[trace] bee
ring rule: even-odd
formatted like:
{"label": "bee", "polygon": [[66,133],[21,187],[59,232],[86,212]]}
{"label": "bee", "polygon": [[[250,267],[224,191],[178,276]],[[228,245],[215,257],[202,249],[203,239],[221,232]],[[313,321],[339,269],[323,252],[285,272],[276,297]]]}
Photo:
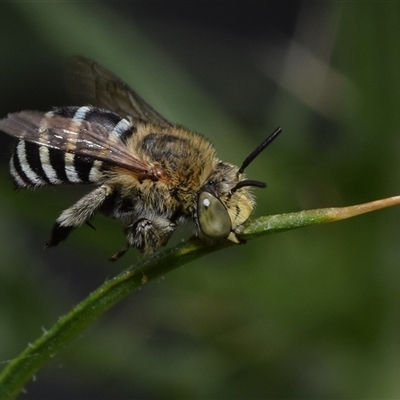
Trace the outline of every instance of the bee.
{"label": "bee", "polygon": [[83,106],[69,106],[54,108],[51,112],[25,111],[10,114],[0,121],[0,130],[19,139],[10,161],[10,172],[17,188],[35,188],[47,185],[86,183],[96,185],[94,189],[60,214],[52,229],[50,240],[46,243],[46,247],[55,246],[67,238],[73,229],[85,224],[92,226],[90,222],[97,212],[112,218],[124,220],[127,239],[125,247],[110,259],[115,261],[133,247],[146,254],[151,253],[166,244],[177,227],[190,219],[194,220],[197,234],[202,238],[212,240],[227,239],[236,243],[244,242],[239,236],[255,205],[251,187],[266,188],[265,183],[246,179],[244,169],[282,132],[279,127],[245,159],[241,167],[219,160],[212,144],[202,136],[170,122],[155,110],[125,83],[111,72],[95,62],[84,57],[76,56],[67,60],[66,79],[67,88]]}

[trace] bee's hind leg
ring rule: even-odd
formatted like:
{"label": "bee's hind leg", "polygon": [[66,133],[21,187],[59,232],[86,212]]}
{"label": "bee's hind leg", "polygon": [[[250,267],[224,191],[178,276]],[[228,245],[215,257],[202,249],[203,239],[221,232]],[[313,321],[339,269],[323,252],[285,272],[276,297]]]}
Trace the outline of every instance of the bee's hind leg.
{"label": "bee's hind leg", "polygon": [[73,229],[80,226],[85,223],[88,223],[90,227],[91,225],[89,221],[102,205],[112,191],[110,187],[106,185],[102,185],[83,197],[71,207],[63,211],[56,221],[53,227],[50,240],[45,244],[45,248],[58,245],[62,241],[66,239]]}

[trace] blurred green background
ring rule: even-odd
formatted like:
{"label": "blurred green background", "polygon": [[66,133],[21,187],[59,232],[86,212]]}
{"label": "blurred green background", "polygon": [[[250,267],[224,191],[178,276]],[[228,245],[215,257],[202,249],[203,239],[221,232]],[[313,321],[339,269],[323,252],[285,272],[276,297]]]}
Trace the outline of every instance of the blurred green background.
{"label": "blurred green background", "polygon": [[[25,109],[48,110],[52,107],[70,104],[63,86],[63,60],[74,53],[92,58],[116,72],[167,118],[210,137],[221,159],[239,164],[247,154],[278,125],[284,133],[247,171],[249,178],[268,181],[268,190],[257,190],[258,205],[255,216],[358,203],[400,194],[400,5],[396,2],[186,2],[13,2],[0,4],[0,116]],[[148,285],[114,308],[40,371],[27,386],[23,399],[266,399],[399,398],[400,338],[400,209],[392,208],[334,224],[298,230],[270,236],[208,256]],[[119,223],[99,216],[94,222],[96,231],[83,226],[58,248],[42,251],[56,216],[87,191],[87,187],[54,187],[33,191],[13,191],[7,165],[13,141],[2,134],[0,182],[0,363],[2,367],[98,286],[141,257],[133,250],[115,264],[106,259],[125,244]],[[175,241],[191,234],[187,231],[177,235]]]}

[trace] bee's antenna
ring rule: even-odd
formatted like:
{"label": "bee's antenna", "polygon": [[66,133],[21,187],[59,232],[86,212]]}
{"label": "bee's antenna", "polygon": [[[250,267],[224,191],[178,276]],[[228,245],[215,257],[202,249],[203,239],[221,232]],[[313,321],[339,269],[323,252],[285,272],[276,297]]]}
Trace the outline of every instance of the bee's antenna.
{"label": "bee's antenna", "polygon": [[239,182],[238,182],[235,187],[231,190],[231,193],[233,193],[239,189],[246,186],[250,186],[262,188],[266,188],[267,187],[266,183],[260,181],[250,180],[243,180]]}
{"label": "bee's antenna", "polygon": [[[282,129],[279,127],[275,129],[275,130],[271,135],[254,150],[244,161],[238,172],[242,174],[247,167],[264,149],[281,133]],[[258,185],[242,185],[245,186],[260,186]],[[247,181],[242,181],[245,182]]]}

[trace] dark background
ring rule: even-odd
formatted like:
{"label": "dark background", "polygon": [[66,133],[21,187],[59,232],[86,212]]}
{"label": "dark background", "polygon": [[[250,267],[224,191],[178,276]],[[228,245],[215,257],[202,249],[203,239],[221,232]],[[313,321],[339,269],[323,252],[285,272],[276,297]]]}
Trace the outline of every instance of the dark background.
{"label": "dark background", "polygon": [[[398,3],[312,2],[191,2],[129,2],[1,3],[0,8],[0,116],[24,109],[48,110],[54,106],[70,104],[63,86],[63,61],[68,55],[79,54],[92,58],[113,70],[170,120],[204,134],[213,141],[222,160],[238,163],[278,125],[284,133],[247,171],[249,178],[268,181],[268,190],[257,190],[258,205],[255,216],[359,203],[399,194],[400,112],[400,7]],[[372,398],[394,398],[398,396],[400,311],[399,210],[392,208],[338,223],[273,235],[201,259],[150,284],[115,307],[49,363],[28,385],[22,399],[127,399]],[[116,264],[106,260],[125,243],[119,222],[96,218],[96,231],[82,226],[64,245],[43,252],[43,245],[57,216],[89,189],[84,187],[55,187],[32,191],[13,192],[7,166],[13,143],[6,135],[1,136],[0,205],[0,363],[5,365],[95,288],[141,257],[132,250]],[[174,240],[191,235],[186,230]]]}

